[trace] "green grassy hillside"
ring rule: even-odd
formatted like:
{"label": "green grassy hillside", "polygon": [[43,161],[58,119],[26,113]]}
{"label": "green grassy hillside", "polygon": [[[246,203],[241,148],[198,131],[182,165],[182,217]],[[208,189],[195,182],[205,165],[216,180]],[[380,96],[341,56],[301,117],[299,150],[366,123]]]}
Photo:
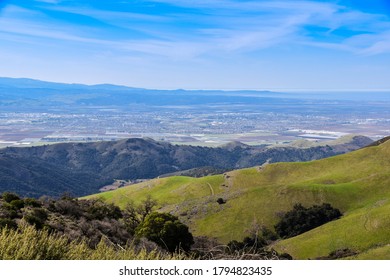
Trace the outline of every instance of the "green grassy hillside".
{"label": "green grassy hillside", "polygon": [[[337,249],[347,248],[362,253],[354,258],[390,258],[390,221],[390,158],[390,140],[378,146],[370,147],[346,154],[316,161],[301,163],[279,163],[258,167],[233,171],[224,174],[200,178],[178,177],[163,178],[125,187],[114,191],[94,195],[123,207],[129,199],[136,201],[141,200],[148,194],[159,201],[160,211],[168,211],[180,217],[183,222],[188,224],[193,234],[214,237],[224,242],[245,237],[254,225],[264,225],[271,229],[279,221],[280,213],[291,209],[296,202],[308,206],[326,202],[341,210],[344,215],[341,219],[329,223],[298,236],[281,241],[273,246],[279,251],[289,253],[295,258],[303,259],[324,256]],[[219,198],[226,200],[226,204],[219,204],[215,201]]]}
{"label": "green grassy hillside", "polygon": [[375,259],[379,258],[390,259],[390,249],[388,245],[390,244],[390,202],[387,198],[366,207],[348,213],[341,219],[332,222],[295,237],[279,242],[274,248],[280,252],[287,252],[296,258],[306,259],[321,256],[327,256],[331,252],[339,249],[348,248],[356,252],[361,252],[361,256],[356,256],[353,258],[366,258],[371,255]]}

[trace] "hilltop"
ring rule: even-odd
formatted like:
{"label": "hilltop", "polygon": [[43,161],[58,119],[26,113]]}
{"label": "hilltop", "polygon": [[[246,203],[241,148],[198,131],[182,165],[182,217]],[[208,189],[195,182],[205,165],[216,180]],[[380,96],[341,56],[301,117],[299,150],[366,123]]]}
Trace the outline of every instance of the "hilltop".
{"label": "hilltop", "polygon": [[[333,221],[295,237],[279,241],[271,246],[279,252],[285,252],[297,259],[325,257],[333,252],[346,249],[355,252],[354,258],[369,258],[374,259],[390,257],[390,235],[388,230],[390,226],[389,210],[390,206],[390,140],[376,146],[368,147],[346,154],[309,162],[291,163],[276,163],[252,168],[236,170],[222,174],[200,178],[178,177],[161,178],[96,195],[90,197],[100,197],[123,208],[129,200],[140,201],[149,194],[159,202],[159,211],[170,212],[178,217],[190,227],[191,232],[196,236],[208,236],[225,243],[233,239],[240,240],[256,227],[264,226],[272,230],[274,225],[280,220],[280,215],[289,210],[297,203],[307,206],[329,203],[340,210],[343,215],[340,219]],[[222,198],[225,203],[217,203],[218,198]]]}
{"label": "hilltop", "polygon": [[30,147],[13,147],[0,149],[0,191],[12,191],[24,196],[38,197],[44,195],[57,197],[67,192],[75,196],[82,196],[98,192],[101,187],[113,183],[114,179],[125,180],[150,179],[172,173],[199,176],[236,169],[277,162],[309,161],[355,150],[372,143],[372,139],[362,136],[354,136],[344,143],[339,143],[306,148],[284,147],[250,146],[239,143],[234,143],[221,147],[216,148],[182,145],[173,145],[167,142],[156,141],[151,139],[134,138],[115,141],[84,143],[67,143]]}

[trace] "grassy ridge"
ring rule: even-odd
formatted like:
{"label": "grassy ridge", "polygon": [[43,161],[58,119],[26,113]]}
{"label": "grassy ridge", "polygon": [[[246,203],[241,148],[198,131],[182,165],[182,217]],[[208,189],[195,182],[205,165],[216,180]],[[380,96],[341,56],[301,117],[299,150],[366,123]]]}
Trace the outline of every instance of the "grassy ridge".
{"label": "grassy ridge", "polygon": [[[280,250],[285,251],[297,258],[310,258],[327,255],[333,250],[348,247],[359,252],[369,252],[390,242],[390,222],[385,213],[389,213],[390,185],[390,140],[380,145],[363,149],[347,154],[316,161],[300,163],[278,163],[265,166],[233,171],[225,174],[201,178],[173,177],[153,180],[102,194],[94,195],[124,207],[128,199],[141,200],[148,194],[159,201],[161,210],[172,212],[180,217],[182,221],[188,224],[194,235],[205,235],[218,238],[221,242],[227,242],[233,239],[242,239],[254,224],[264,225],[272,229],[274,224],[279,220],[279,213],[289,210],[296,203],[301,203],[305,206],[327,202],[338,208],[344,213],[344,217],[300,236],[285,240],[275,246]],[[366,215],[375,225],[367,231]],[[216,199],[220,197],[226,200],[226,204],[217,204]],[[378,253],[386,250],[376,249]],[[348,232],[346,238],[343,232]]]}

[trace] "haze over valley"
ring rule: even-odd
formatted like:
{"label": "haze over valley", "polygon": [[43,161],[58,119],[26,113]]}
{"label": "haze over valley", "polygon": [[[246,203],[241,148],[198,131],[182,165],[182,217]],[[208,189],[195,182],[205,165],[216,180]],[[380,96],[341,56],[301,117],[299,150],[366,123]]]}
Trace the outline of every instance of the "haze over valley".
{"label": "haze over valley", "polygon": [[226,91],[152,90],[110,85],[87,86],[83,85],[50,83],[26,79],[14,79],[0,78],[0,147],[39,145],[60,142],[85,142],[147,137],[175,143],[208,146],[218,146],[233,141],[239,141],[250,145],[273,144],[285,144],[302,139],[321,141],[339,138],[348,134],[364,135],[375,140],[390,134],[390,98],[386,92],[374,92],[288,93],[264,91]]}

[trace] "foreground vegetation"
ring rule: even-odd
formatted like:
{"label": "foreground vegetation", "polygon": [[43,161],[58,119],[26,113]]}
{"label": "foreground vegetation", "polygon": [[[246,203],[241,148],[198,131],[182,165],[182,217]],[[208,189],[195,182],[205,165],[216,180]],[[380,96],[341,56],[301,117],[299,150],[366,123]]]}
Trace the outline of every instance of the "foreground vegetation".
{"label": "foreground vegetation", "polygon": [[280,256],[274,251],[268,251],[264,248],[267,242],[257,242],[258,236],[239,242],[234,241],[226,246],[206,237],[194,239],[187,226],[172,214],[153,211],[157,202],[149,197],[140,203],[129,202],[123,210],[112,204],[106,203],[100,200],[80,200],[66,196],[59,199],[43,198],[39,199],[27,198],[21,198],[15,194],[6,192],[0,195],[0,259],[87,259],[139,259],[143,260],[154,259],[269,259],[290,257],[286,255]]}
{"label": "foreground vegetation", "polygon": [[86,241],[70,241],[66,236],[57,234],[50,234],[48,230],[37,230],[34,226],[24,225],[17,230],[15,229],[3,228],[0,232],[0,259],[5,260],[130,260],[176,260],[185,258],[185,254],[169,254],[160,250],[156,249],[151,250],[130,244],[124,247],[112,244],[103,239],[97,244],[95,248],[91,248]]}
{"label": "foreground vegetation", "polygon": [[[67,241],[69,247],[87,245],[91,250],[97,250],[102,246],[102,242],[113,245],[113,248],[126,248],[131,244],[133,250],[140,251],[147,249],[151,252],[157,249],[157,245],[162,246],[161,252],[166,251],[173,253],[188,252],[193,242],[193,237],[187,226],[181,223],[175,216],[165,213],[152,212],[155,202],[149,198],[144,201],[139,205],[129,204],[124,211],[112,204],[107,204],[100,200],[79,200],[65,195],[61,199],[43,198],[38,200],[31,198],[21,198],[13,193],[6,192],[0,195],[0,228],[5,229],[4,236],[24,240],[25,236],[35,235],[38,239],[31,239],[41,243],[40,236],[48,236],[49,249],[56,248]],[[29,230],[31,226],[38,231],[34,233]],[[21,245],[24,249],[29,250],[28,246]]]}

